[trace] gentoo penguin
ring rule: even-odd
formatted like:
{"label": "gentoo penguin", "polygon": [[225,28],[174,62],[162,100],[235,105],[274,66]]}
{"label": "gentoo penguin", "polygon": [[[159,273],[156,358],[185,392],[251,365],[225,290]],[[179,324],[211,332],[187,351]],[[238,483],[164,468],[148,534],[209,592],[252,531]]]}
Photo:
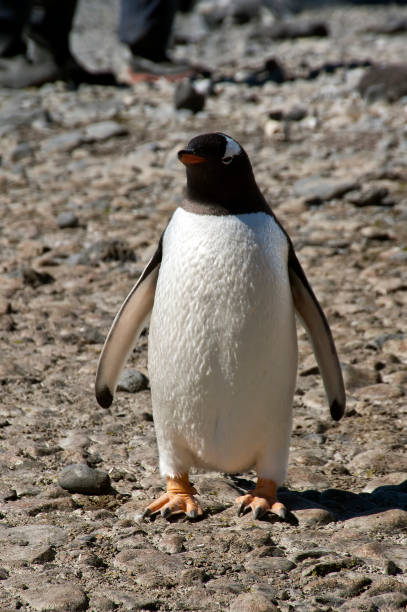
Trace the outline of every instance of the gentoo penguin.
{"label": "gentoo penguin", "polygon": [[167,492],[147,507],[144,516],[160,511],[164,517],[183,512],[191,519],[203,514],[188,475],[190,468],[199,467],[233,473],[255,468],[259,478],[253,490],[237,499],[240,514],[251,508],[256,519],[269,510],[284,518],[287,509],[278,501],[277,488],[285,479],[292,422],[292,405],[297,368],[296,312],[309,334],[325,387],[333,419],[340,420],[345,408],[345,391],[335,346],[327,321],[296,256],[291,240],[276,218],[257,185],[248,156],[238,142],[222,132],[198,135],[177,155],[186,168],[186,197],[167,225],[155,253],[121,307],[108,334],[99,362],[96,380],[96,397],[101,406],[110,407],[121,370],[151,311],[148,365],[161,472],[167,479]]}

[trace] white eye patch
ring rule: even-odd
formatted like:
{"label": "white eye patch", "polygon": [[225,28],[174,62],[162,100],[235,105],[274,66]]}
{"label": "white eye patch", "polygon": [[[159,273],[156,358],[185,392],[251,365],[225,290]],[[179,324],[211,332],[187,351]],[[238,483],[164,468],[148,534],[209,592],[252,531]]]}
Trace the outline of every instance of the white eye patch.
{"label": "white eye patch", "polygon": [[241,150],[241,148],[239,144],[234,140],[228,136],[224,135],[226,142],[227,142],[226,147],[224,154],[224,159],[226,158],[233,157],[240,154]]}

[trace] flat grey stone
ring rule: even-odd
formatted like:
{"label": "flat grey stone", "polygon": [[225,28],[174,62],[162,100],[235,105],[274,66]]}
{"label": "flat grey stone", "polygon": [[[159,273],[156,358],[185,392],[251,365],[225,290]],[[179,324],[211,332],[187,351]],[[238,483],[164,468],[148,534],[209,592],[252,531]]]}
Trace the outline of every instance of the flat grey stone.
{"label": "flat grey stone", "polygon": [[274,612],[279,609],[264,595],[260,593],[246,593],[238,596],[232,603],[229,608],[229,612]]}
{"label": "flat grey stone", "polygon": [[250,571],[261,572],[277,571],[281,571],[285,572],[290,571],[296,567],[295,563],[294,563],[288,559],[281,557],[263,557],[249,560],[245,565],[246,569]]}
{"label": "flat grey stone", "polygon": [[51,137],[41,142],[41,151],[46,154],[61,152],[68,152],[80,145],[83,140],[83,136],[82,131],[78,130],[75,130],[67,132]]}
{"label": "flat grey stone", "polygon": [[346,521],[347,528],[353,528],[362,532],[375,532],[394,533],[405,530],[407,527],[407,511],[399,509],[391,509],[383,512],[379,512],[357,516]]}
{"label": "flat grey stone", "polygon": [[367,69],[360,80],[357,88],[361,95],[370,102],[382,99],[392,102],[396,101],[403,96],[407,95],[407,64],[389,64],[391,63],[373,66]]}
{"label": "flat grey stone", "polygon": [[79,223],[79,219],[76,214],[70,211],[62,211],[57,217],[56,222],[58,226],[62,229],[67,228],[72,228],[77,227]]}
{"label": "flat grey stone", "polygon": [[193,83],[187,79],[180,81],[175,90],[174,97],[174,105],[177,110],[184,109],[191,110],[194,114],[204,109],[205,101],[205,97],[203,94],[196,90]]}
{"label": "flat grey stone", "polygon": [[6,568],[0,567],[0,580],[6,580],[9,576],[9,572]]}
{"label": "flat grey stone", "polygon": [[147,377],[136,369],[126,369],[128,370],[123,370],[120,376],[117,387],[117,391],[123,391],[131,393],[135,393],[142,390],[147,389],[149,382]]}
{"label": "flat grey stone", "polygon": [[125,549],[115,557],[113,562],[115,566],[132,574],[147,573],[151,572],[155,575],[157,573],[171,578],[184,568],[184,558],[182,554],[168,554],[159,551],[147,549]]}
{"label": "flat grey stone", "polygon": [[21,597],[35,610],[43,612],[82,612],[88,608],[88,598],[82,589],[76,584],[67,582],[63,584],[51,584],[43,585],[39,588],[33,588],[21,591]]}
{"label": "flat grey stone", "polygon": [[106,493],[110,488],[110,478],[107,473],[90,467],[85,464],[72,464],[64,468],[60,474],[58,482],[61,487],[73,493],[78,493],[88,495],[96,495]]}
{"label": "flat grey stone", "polygon": [[106,121],[94,123],[87,126],[84,131],[84,139],[87,141],[101,141],[106,140],[114,136],[123,135],[127,133],[128,131],[126,127],[118,122],[108,120]]}
{"label": "flat grey stone", "polygon": [[341,197],[347,192],[358,188],[358,184],[354,181],[344,180],[338,180],[316,176],[311,176],[299,180],[294,183],[293,188],[295,195],[305,198],[306,202],[321,202]]}
{"label": "flat grey stone", "polygon": [[55,558],[55,550],[51,547],[47,545],[16,545],[8,544],[6,547],[0,550],[0,563],[1,563],[9,567],[20,567],[29,564],[40,564],[51,561]]}
{"label": "flat grey stone", "polygon": [[47,545],[57,547],[65,543],[68,537],[68,533],[63,528],[48,524],[42,524],[38,525],[30,525],[7,528],[7,527],[0,527],[0,543],[21,544],[22,542],[29,545]]}

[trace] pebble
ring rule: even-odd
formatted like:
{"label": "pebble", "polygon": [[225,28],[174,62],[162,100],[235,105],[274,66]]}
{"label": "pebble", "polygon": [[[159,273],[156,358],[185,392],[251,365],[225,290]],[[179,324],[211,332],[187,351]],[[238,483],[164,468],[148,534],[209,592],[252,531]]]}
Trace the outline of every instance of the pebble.
{"label": "pebble", "polygon": [[22,567],[28,564],[43,564],[52,561],[55,556],[55,551],[53,548],[46,545],[13,545],[9,544],[6,550],[0,551],[0,563],[9,567]]}
{"label": "pebble", "polygon": [[65,152],[71,151],[77,147],[82,143],[83,139],[83,133],[79,130],[73,130],[46,139],[41,142],[41,149],[42,153],[48,155],[56,153]]}
{"label": "pebble", "polygon": [[165,534],[161,539],[159,545],[160,550],[171,554],[175,553],[179,553],[184,551],[184,537],[180,535],[176,534]]}
{"label": "pebble", "polygon": [[71,493],[78,493],[86,495],[97,495],[105,493],[110,490],[110,478],[107,473],[90,467],[85,464],[73,464],[65,467],[60,474],[58,481],[59,485]]}
{"label": "pebble", "polygon": [[148,388],[149,382],[148,378],[142,373],[135,369],[124,369],[121,374],[118,382],[117,389],[118,391],[122,391],[130,393],[136,393],[147,388]]}
{"label": "pebble", "polygon": [[79,224],[79,219],[76,214],[70,211],[63,211],[58,215],[56,220],[57,224],[61,229],[68,228],[76,228]]}
{"label": "pebble", "polygon": [[335,519],[334,515],[326,509],[320,508],[306,508],[304,509],[300,509],[293,511],[294,516],[296,517],[302,527],[303,526],[325,525],[334,521]]}
{"label": "pebble", "polygon": [[300,197],[303,197],[307,203],[319,203],[344,196],[349,191],[356,189],[358,185],[356,182],[347,180],[336,180],[319,176],[312,176],[297,180],[293,186],[294,194]]}
{"label": "pebble", "polygon": [[381,512],[374,512],[370,514],[366,514],[352,518],[347,521],[347,527],[363,532],[372,532],[395,533],[405,530],[407,526],[407,511],[398,509],[392,509]]}
{"label": "pebble", "polygon": [[28,603],[33,609],[43,612],[81,612],[88,609],[88,598],[82,589],[76,584],[67,582],[63,584],[43,584],[41,588],[35,588],[23,590],[20,595],[24,601]]}
{"label": "pebble", "polygon": [[407,96],[407,64],[386,64],[382,63],[379,65],[375,65],[367,69],[358,84],[357,88],[361,95],[371,103],[380,99],[384,99],[389,102],[394,102],[403,96]]}
{"label": "pebble", "polygon": [[321,21],[289,21],[283,20],[272,25],[269,31],[270,36],[275,39],[293,39],[303,37],[327,37],[329,34],[329,29],[328,25]]}
{"label": "pebble", "polygon": [[260,593],[246,593],[238,596],[232,603],[229,608],[229,612],[277,612],[278,608],[264,595]]}
{"label": "pebble", "polygon": [[176,110],[186,109],[196,113],[202,111],[205,105],[206,98],[204,94],[198,91],[195,87],[193,82],[188,79],[184,79],[178,83],[174,93],[174,106]]}
{"label": "pebble", "polygon": [[90,124],[84,129],[84,140],[88,142],[101,141],[106,140],[112,137],[117,136],[121,136],[127,134],[128,130],[124,125],[114,121],[109,120]]}
{"label": "pebble", "polygon": [[253,572],[258,573],[270,572],[279,571],[286,572],[290,571],[296,567],[295,563],[289,560],[282,557],[264,557],[262,558],[257,558],[249,560],[245,565],[246,569]]}

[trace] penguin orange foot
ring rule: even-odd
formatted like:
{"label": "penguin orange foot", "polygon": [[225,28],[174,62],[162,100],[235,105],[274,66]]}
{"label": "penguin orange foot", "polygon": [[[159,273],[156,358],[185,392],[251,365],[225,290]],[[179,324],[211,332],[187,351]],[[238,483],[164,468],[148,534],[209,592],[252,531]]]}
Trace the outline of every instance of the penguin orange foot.
{"label": "penguin orange foot", "polygon": [[143,514],[143,519],[160,511],[163,517],[167,518],[175,514],[184,513],[190,519],[195,519],[204,513],[199,503],[194,497],[197,492],[189,481],[188,474],[183,474],[177,477],[167,479],[167,492],[149,505]]}
{"label": "penguin orange foot", "polygon": [[238,515],[240,516],[244,514],[246,510],[250,508],[253,512],[254,518],[256,519],[260,518],[269,511],[276,514],[282,518],[285,518],[287,514],[287,510],[285,506],[277,500],[277,486],[274,480],[259,478],[256,487],[247,494],[239,497],[236,500],[239,505],[238,510]]}

